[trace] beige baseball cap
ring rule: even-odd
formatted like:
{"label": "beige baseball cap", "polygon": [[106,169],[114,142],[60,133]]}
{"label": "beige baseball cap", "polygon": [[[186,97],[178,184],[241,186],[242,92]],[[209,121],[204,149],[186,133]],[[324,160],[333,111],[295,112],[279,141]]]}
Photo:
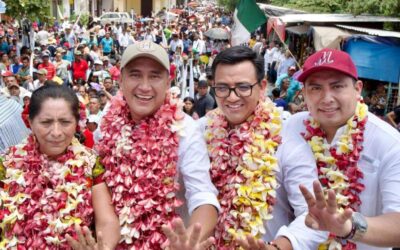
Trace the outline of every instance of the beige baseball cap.
{"label": "beige baseball cap", "polygon": [[121,69],[125,66],[131,61],[139,57],[145,57],[150,58],[158,62],[169,72],[170,65],[169,62],[169,57],[165,49],[159,45],[150,41],[144,40],[146,41],[141,41],[134,44],[128,46],[125,50],[122,56],[121,63]]}

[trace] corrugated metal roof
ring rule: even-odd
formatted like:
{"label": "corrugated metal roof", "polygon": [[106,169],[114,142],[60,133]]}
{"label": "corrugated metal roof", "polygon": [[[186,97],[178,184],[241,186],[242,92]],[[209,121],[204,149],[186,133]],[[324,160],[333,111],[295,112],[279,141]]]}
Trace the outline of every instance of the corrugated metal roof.
{"label": "corrugated metal roof", "polygon": [[357,31],[360,32],[375,36],[388,37],[393,37],[400,38],[400,32],[389,31],[385,30],[374,29],[361,27],[352,26],[344,25],[336,25],[337,27],[349,30]]}
{"label": "corrugated metal roof", "polygon": [[287,14],[294,14],[307,13],[304,11],[293,9],[277,6],[271,5],[269,4],[257,3],[260,8],[261,9],[262,9],[267,16],[281,16]]}
{"label": "corrugated metal roof", "polygon": [[286,31],[299,35],[307,34],[308,30],[309,30],[310,26],[306,25],[297,25],[299,26],[294,26],[286,27]]}
{"label": "corrugated metal roof", "polygon": [[378,16],[362,15],[354,16],[350,14],[288,14],[279,17],[283,23],[289,23],[305,22],[316,23],[325,23],[332,22],[336,23],[343,22],[400,22],[400,18],[390,17]]}

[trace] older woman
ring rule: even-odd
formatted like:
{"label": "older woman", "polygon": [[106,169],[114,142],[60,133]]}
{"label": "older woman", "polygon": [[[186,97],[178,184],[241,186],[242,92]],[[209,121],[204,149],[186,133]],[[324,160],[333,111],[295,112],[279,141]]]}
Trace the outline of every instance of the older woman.
{"label": "older woman", "polygon": [[[19,145],[11,147],[0,162],[0,184],[3,184],[3,189],[0,188],[0,229],[0,249],[9,249],[14,247],[26,249],[70,249],[68,243],[75,249],[111,249],[115,247],[120,237],[118,219],[115,214],[108,189],[102,179],[104,170],[94,152],[80,144],[74,136],[79,118],[79,102],[74,92],[68,88],[54,85],[45,85],[34,92],[31,99],[29,111],[29,123],[33,133]],[[92,238],[89,228],[94,221],[98,243]]]}

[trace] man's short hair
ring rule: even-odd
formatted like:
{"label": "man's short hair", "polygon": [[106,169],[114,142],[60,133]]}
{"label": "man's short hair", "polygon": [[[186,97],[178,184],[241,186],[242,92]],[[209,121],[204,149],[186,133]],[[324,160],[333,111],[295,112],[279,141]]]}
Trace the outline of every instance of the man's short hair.
{"label": "man's short hair", "polygon": [[218,54],[214,60],[212,66],[212,75],[215,80],[215,75],[216,69],[219,64],[225,64],[232,65],[240,63],[246,61],[250,61],[254,65],[256,72],[257,81],[260,82],[264,79],[265,72],[264,69],[264,59],[251,49],[247,47],[241,46],[235,46],[222,51]]}
{"label": "man's short hair", "polygon": [[272,93],[273,97],[278,98],[280,96],[280,92],[279,88],[274,88],[272,91]]}

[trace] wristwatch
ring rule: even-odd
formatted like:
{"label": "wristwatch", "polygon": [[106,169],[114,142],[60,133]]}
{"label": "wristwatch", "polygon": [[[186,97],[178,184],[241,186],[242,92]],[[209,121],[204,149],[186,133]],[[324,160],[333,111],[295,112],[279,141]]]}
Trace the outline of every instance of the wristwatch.
{"label": "wristwatch", "polygon": [[361,239],[365,234],[366,233],[368,228],[368,224],[366,219],[362,214],[357,212],[353,212],[352,217],[352,232],[354,229],[354,232],[353,237],[352,237],[348,239],[352,241],[357,241]]}
{"label": "wristwatch", "polygon": [[352,226],[351,230],[348,235],[347,235],[343,237],[337,236],[338,239],[343,240],[349,240],[354,242],[360,240],[364,235],[367,231],[368,227],[368,224],[365,218],[362,214],[357,212],[353,212],[351,222],[352,222]]}

